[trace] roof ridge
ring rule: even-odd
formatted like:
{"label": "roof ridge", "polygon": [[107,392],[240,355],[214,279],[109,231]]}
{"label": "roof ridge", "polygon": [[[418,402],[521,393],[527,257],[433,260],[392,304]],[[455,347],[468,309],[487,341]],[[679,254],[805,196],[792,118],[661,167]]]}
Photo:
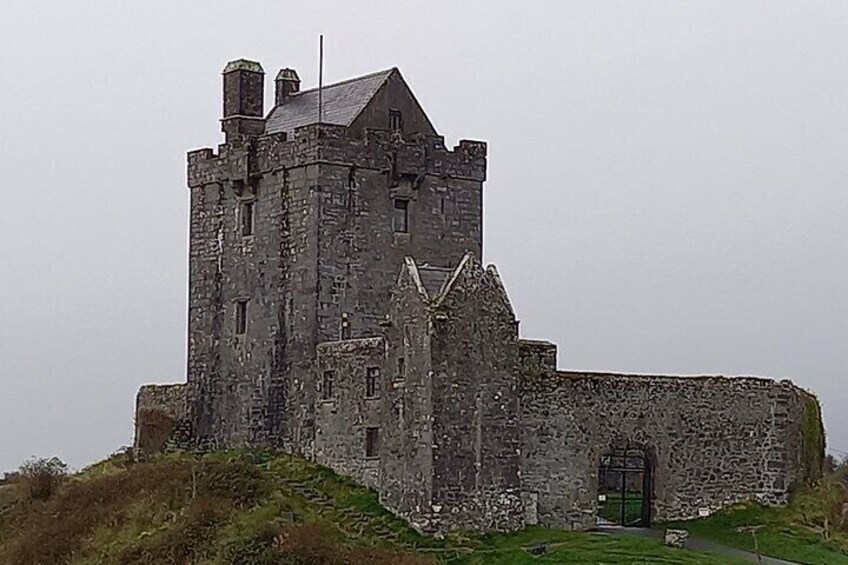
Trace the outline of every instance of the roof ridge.
{"label": "roof ridge", "polygon": [[[389,74],[397,69],[396,67],[391,67],[391,68],[378,71],[356,77],[351,78],[327,85],[322,86],[321,89],[324,90],[354,82],[375,77],[382,74]],[[318,87],[314,87],[306,90],[301,91],[295,94],[297,96],[318,91]]]}

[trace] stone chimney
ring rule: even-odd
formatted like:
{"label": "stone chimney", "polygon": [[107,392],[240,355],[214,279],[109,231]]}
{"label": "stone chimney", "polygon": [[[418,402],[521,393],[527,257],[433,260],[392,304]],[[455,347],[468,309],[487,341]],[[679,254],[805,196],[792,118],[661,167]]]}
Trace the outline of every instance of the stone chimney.
{"label": "stone chimney", "polygon": [[300,86],[300,79],[295,69],[285,68],[279,71],[275,80],[275,105],[282,105],[291,95],[299,92]]}
{"label": "stone chimney", "polygon": [[228,62],[223,72],[223,110],[222,129],[228,142],[233,135],[253,136],[261,135],[265,130],[264,107],[264,71],[259,63],[243,59]]}

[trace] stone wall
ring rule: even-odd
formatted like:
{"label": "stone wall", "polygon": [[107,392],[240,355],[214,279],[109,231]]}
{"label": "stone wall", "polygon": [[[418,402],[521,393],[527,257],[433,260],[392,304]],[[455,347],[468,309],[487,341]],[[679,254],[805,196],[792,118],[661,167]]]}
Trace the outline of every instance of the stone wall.
{"label": "stone wall", "polygon": [[[379,487],[379,452],[369,457],[366,453],[366,428],[382,429],[381,406],[382,383],[385,373],[385,342],[381,337],[321,343],[317,346],[319,380],[317,393],[315,455],[315,460],[372,488]],[[367,389],[368,371],[377,372],[376,390],[369,396]],[[332,372],[332,391],[324,391],[323,375],[327,372]]]}
{"label": "stone wall", "polygon": [[787,381],[753,378],[645,376],[537,371],[522,379],[523,485],[526,496],[536,499],[539,522],[552,527],[592,527],[596,519],[598,468],[602,455],[611,448],[641,448],[652,466],[652,520],[697,518],[700,508],[712,512],[728,504],[751,499],[774,505],[785,502],[792,486],[805,481],[802,458],[804,438],[802,425],[810,396]]}
{"label": "stone wall", "polygon": [[178,432],[187,423],[186,384],[171,384],[169,385],[144,385],[139,391],[136,398],[135,431],[134,436],[134,448],[146,452],[155,452],[160,451],[170,442],[177,440]]}
{"label": "stone wall", "polygon": [[388,326],[384,329],[387,343],[386,374],[384,381],[382,410],[384,421],[381,438],[380,485],[380,503],[407,520],[416,528],[423,531],[429,528],[433,490],[432,367],[429,305],[420,291],[420,282],[415,275],[414,268],[408,260],[399,277],[391,301]]}
{"label": "stone wall", "polygon": [[486,269],[470,254],[463,261],[434,307],[432,333],[432,391],[433,467],[432,526],[436,529],[513,530],[523,527],[524,513],[520,484],[520,457],[521,437],[518,377],[519,359],[516,318],[494,267]]}
{"label": "stone wall", "polygon": [[551,342],[539,340],[519,339],[518,346],[519,358],[523,373],[550,370],[555,371],[557,368],[557,361],[558,349],[557,345]]}

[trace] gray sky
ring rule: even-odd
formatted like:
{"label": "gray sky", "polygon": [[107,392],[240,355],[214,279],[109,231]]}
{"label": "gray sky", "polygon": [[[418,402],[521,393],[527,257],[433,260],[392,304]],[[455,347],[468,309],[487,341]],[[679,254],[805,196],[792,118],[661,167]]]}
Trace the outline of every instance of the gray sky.
{"label": "gray sky", "polygon": [[92,2],[9,2],[0,18],[0,182],[4,195],[0,235],[0,472],[33,455],[57,455],[79,467],[131,442],[134,394],[142,383],[185,380],[187,202],[185,151],[219,143],[221,70],[228,60],[244,56],[262,61],[270,80],[280,66],[295,66],[307,88],[317,83],[317,35],[325,33],[327,82],[397,65],[450,145],[464,137],[490,142],[490,179],[485,186],[485,261],[498,264],[527,336],[559,342],[561,367],[633,372],[755,374],[790,378],[821,396],[831,447],[848,452],[848,295],[848,3],[763,1],[479,2]]}

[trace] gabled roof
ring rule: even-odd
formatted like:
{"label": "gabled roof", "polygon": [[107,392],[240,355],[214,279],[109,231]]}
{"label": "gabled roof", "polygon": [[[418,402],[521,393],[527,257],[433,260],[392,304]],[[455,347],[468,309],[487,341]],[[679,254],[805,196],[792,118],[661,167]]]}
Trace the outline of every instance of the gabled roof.
{"label": "gabled roof", "polygon": [[419,293],[425,302],[433,307],[439,306],[451,293],[458,284],[461,277],[468,276],[491,288],[495,288],[495,295],[502,303],[506,311],[514,318],[515,314],[511,302],[498,272],[494,265],[484,268],[471,252],[465,254],[457,267],[437,267],[426,265],[417,265],[412,257],[406,257],[404,270],[409,273]]}
{"label": "gabled roof", "polygon": [[424,265],[422,266],[417,266],[420,281],[424,287],[430,300],[434,301],[440,296],[445,285],[451,276],[455,272],[455,268],[434,267],[432,266]]}
{"label": "gabled roof", "polygon": [[475,261],[473,253],[466,253],[457,267],[438,267],[426,265],[418,265],[412,257],[406,257],[403,272],[408,272],[423,299],[432,306],[438,305],[441,301],[450,291],[453,285],[459,277],[463,270],[473,265]]}
{"label": "gabled roof", "polygon": [[[323,123],[350,126],[354,120],[389,77],[397,69],[393,68],[325,86],[322,88]],[[274,107],[268,116],[266,124],[266,133],[293,132],[294,128],[318,122],[318,88],[293,94],[284,104]]]}

